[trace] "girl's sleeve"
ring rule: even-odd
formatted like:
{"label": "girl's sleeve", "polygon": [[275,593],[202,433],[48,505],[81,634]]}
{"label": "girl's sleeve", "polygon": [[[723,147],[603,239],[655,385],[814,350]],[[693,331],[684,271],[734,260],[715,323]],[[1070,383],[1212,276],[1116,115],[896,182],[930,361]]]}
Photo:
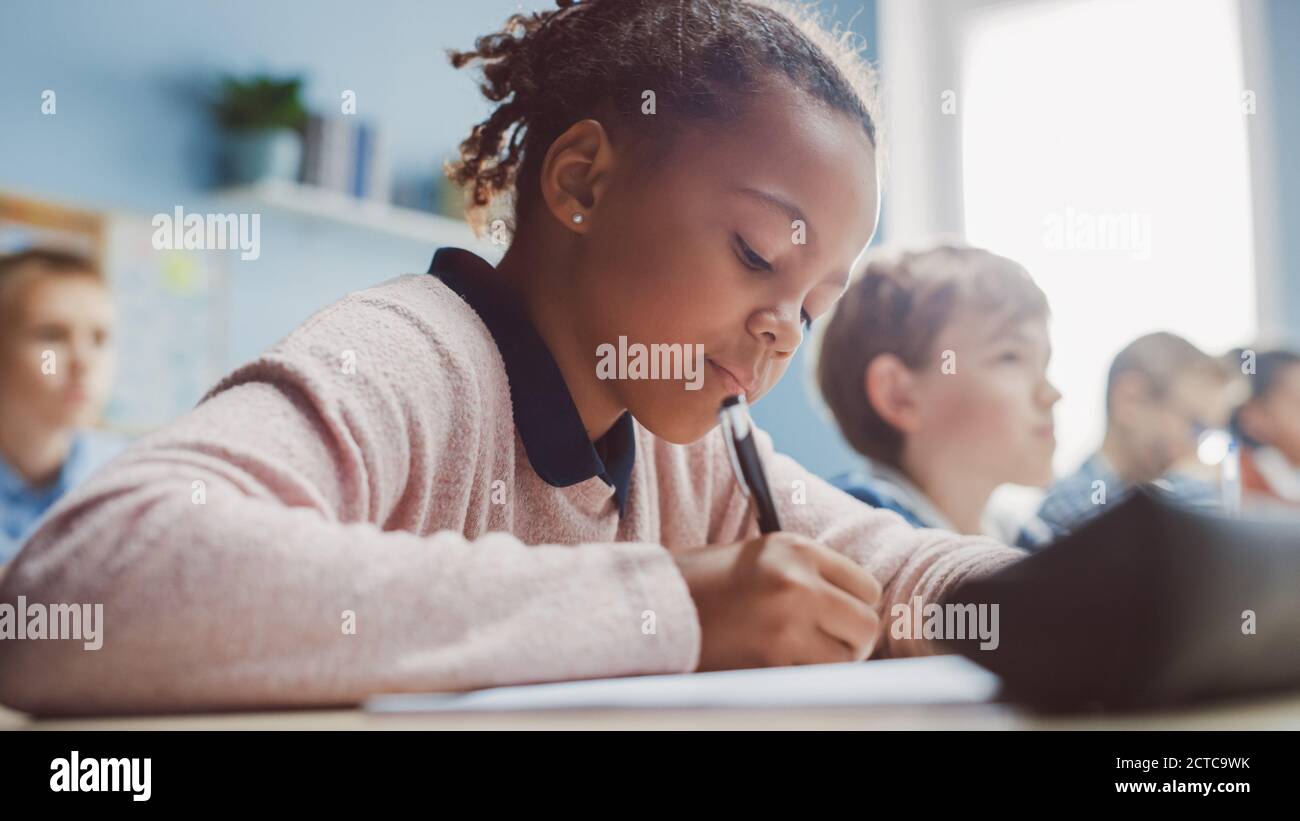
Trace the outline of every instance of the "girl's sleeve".
{"label": "girl's sleeve", "polygon": [[[135,444],[57,505],[0,582],[0,603],[61,604],[103,605],[95,640],[0,640],[0,701],[17,709],[41,713],[151,712],[353,704],[378,692],[452,690],[527,682],[694,670],[701,642],[694,604],[670,554],[659,545],[636,543],[528,547],[506,533],[490,533],[470,543],[458,531],[444,530],[425,537],[383,525],[407,504],[462,505],[478,488],[475,464],[499,448],[481,422],[490,398],[479,395],[472,361],[429,345],[430,332],[392,306],[353,304],[348,322],[326,311],[263,357],[228,377],[189,415]],[[642,630],[653,611],[655,631]]]}
{"label": "girl's sleeve", "polygon": [[[769,434],[758,429],[758,443],[784,530],[805,535],[857,561],[879,581],[883,590],[879,608],[882,628],[873,657],[908,656],[931,652],[923,640],[897,639],[890,635],[891,612],[898,603],[914,609],[916,596],[925,604],[936,602],[959,582],[972,576],[991,572],[1025,557],[1025,552],[982,536],[967,536],[936,529],[915,529],[895,512],[870,507],[807,471],[792,458],[774,451]],[[720,432],[715,430],[711,444],[715,504],[712,511],[711,538],[722,543],[745,539],[759,534],[748,499],[742,495],[730,469]]]}

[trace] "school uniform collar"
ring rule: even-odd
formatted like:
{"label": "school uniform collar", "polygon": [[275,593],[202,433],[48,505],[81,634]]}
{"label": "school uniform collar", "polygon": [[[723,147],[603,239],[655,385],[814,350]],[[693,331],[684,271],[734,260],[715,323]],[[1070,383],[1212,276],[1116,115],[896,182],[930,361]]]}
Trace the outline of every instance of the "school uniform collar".
{"label": "school uniform collar", "polygon": [[35,487],[30,484],[0,455],[0,496],[12,500],[33,500],[37,501],[59,497],[68,491],[73,483],[73,477],[86,454],[82,436],[74,433],[68,453],[54,480],[46,485]]}
{"label": "school uniform collar", "polygon": [[494,286],[492,265],[477,254],[461,248],[445,247],[436,251],[428,271],[459,295],[479,315],[493,337],[504,362],[511,393],[514,420],[532,468],[544,481],[555,487],[568,487],[598,476],[613,488],[620,515],[624,513],[635,454],[635,434],[632,416],[626,411],[597,443],[591,442],[557,363],[530,320],[511,295]]}
{"label": "school uniform collar", "polygon": [[[924,527],[958,532],[951,521],[938,507],[927,493],[901,471],[886,463],[868,460],[868,468],[872,475],[887,486],[898,502],[909,510]],[[982,534],[1011,545],[1019,541],[1021,528],[1013,524],[1000,521],[991,506],[987,506],[981,517],[980,526]]]}
{"label": "school uniform collar", "polygon": [[868,471],[879,481],[885,484],[898,502],[910,510],[925,527],[942,529],[956,532],[951,522],[938,508],[924,491],[919,487],[905,474],[884,462],[868,461]]}
{"label": "school uniform collar", "polygon": [[9,466],[6,460],[0,455],[0,496],[7,498],[16,498],[21,495],[29,493],[30,489],[26,481],[18,474],[17,470]]}
{"label": "school uniform collar", "polygon": [[81,474],[85,472],[87,457],[82,435],[74,435],[70,450],[56,476],[51,482],[38,486],[31,486],[24,477],[2,457],[0,457],[0,568],[15,555],[19,546],[30,534],[36,523],[51,506],[71,488]]}

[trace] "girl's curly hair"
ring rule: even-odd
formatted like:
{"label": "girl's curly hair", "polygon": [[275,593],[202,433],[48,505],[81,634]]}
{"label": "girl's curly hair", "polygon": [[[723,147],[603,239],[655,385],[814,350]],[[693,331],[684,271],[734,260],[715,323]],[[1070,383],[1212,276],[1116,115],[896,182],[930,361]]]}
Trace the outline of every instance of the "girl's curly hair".
{"label": "girl's curly hair", "polygon": [[[877,143],[878,102],[874,69],[860,57],[861,41],[847,30],[827,30],[810,10],[777,0],[559,0],[554,10],[512,15],[500,31],[477,38],[474,51],[448,51],[453,67],[481,67],[483,95],[499,105],[460,145],[460,161],[445,164],[446,175],[465,192],[470,222],[480,228],[501,199],[514,201],[502,214],[515,224],[536,197],[541,162],[551,143],[574,123],[589,117],[599,119],[615,140],[648,141],[662,157],[671,125],[686,119],[724,121],[742,112],[745,94],[761,90],[765,73],[778,72],[819,101],[860,121],[873,146]],[[656,116],[641,116],[643,93],[653,90]]]}

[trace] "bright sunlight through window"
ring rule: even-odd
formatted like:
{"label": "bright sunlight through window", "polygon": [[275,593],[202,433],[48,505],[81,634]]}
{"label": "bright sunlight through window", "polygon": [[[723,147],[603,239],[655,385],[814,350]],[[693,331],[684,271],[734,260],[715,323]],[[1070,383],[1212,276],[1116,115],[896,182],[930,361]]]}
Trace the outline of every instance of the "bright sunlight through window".
{"label": "bright sunlight through window", "polygon": [[1115,352],[1140,334],[1169,329],[1216,356],[1234,345],[1249,345],[1257,327],[1246,126],[1254,101],[1243,85],[1238,16],[1233,0],[1068,0],[1048,3],[1016,3],[979,11],[968,30],[963,71],[963,169],[967,239],[1023,263],[1046,293],[1052,306],[1053,380],[1066,396],[1057,407],[1057,472],[1071,470],[1101,441],[1106,369]]}

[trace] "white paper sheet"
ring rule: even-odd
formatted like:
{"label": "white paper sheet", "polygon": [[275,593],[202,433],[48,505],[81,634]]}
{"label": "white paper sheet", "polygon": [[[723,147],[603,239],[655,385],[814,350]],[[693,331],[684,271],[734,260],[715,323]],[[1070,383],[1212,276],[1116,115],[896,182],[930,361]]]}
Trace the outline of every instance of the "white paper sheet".
{"label": "white paper sheet", "polygon": [[384,713],[582,709],[831,707],[931,703],[974,703],[992,700],[1000,683],[996,676],[964,658],[954,655],[904,659],[675,675],[643,676],[492,688],[464,693],[394,694],[377,696],[367,701],[367,710]]}

